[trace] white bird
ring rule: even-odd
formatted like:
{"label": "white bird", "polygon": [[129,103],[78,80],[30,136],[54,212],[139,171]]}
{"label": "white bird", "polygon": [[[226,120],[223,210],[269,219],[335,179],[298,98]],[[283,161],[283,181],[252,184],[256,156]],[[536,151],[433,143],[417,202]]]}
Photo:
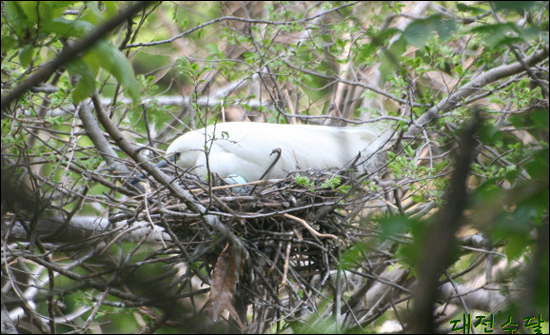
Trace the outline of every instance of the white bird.
{"label": "white bird", "polygon": [[[208,160],[210,171],[222,177],[233,175],[241,176],[248,182],[260,180],[265,173],[264,179],[280,177],[285,177],[288,172],[307,169],[348,168],[355,162],[359,163],[359,172],[367,171],[377,164],[378,156],[374,154],[381,149],[387,138],[365,127],[338,127],[307,125],[292,125],[248,122],[227,122],[209,126],[188,132],[176,139],[167,149],[167,155],[179,166],[202,178],[207,176],[206,151],[209,151]],[[275,149],[280,149],[280,153],[274,153]]]}

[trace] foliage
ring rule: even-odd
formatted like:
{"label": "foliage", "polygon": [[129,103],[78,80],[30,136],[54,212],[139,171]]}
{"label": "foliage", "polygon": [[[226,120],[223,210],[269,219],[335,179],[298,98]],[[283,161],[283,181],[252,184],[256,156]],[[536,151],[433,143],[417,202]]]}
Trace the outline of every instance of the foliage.
{"label": "foliage", "polygon": [[[34,332],[194,332],[198,331],[287,332],[384,332],[416,329],[413,310],[425,255],[443,253],[428,242],[439,225],[438,215],[459,200],[450,190],[457,168],[456,155],[465,144],[464,133],[479,108],[472,163],[464,180],[466,202],[460,212],[459,227],[447,244],[451,251],[448,260],[431,266],[442,269],[432,290],[438,293],[433,331],[450,332],[449,319],[495,314],[495,324],[504,323],[509,316],[516,322],[541,314],[548,332],[548,172],[549,168],[548,137],[548,3],[539,1],[499,2],[155,2],[59,67],[40,84],[28,89],[2,111],[2,265],[3,303],[19,330]],[[207,184],[183,177],[181,171],[165,170],[174,179],[165,183],[151,177],[145,184],[129,185],[129,181],[142,173],[146,163],[161,161],[166,144],[186,130],[217,122],[242,121],[362,126],[395,131],[387,143],[386,163],[355,179],[340,171],[291,173],[288,179],[267,185],[249,186],[246,195],[236,194],[210,177]],[[121,13],[127,2],[2,1],[2,98],[42,73],[61,54]],[[251,198],[258,189],[269,193],[271,198]],[[182,185],[189,199],[173,190],[172,185]],[[193,211],[195,204],[206,207],[205,212]],[[91,99],[94,113],[86,112]],[[149,155],[141,161],[137,153]]]}

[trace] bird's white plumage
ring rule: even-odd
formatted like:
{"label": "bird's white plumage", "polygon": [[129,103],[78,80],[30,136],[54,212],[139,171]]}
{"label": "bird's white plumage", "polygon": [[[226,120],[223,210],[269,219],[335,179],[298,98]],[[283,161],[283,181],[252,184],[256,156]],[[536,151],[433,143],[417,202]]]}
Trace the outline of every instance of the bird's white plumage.
{"label": "bird's white plumage", "polygon": [[[271,155],[274,149],[281,149],[281,157],[265,178],[284,177],[288,172],[300,169],[346,168],[361,154],[359,162],[363,161],[380,149],[384,142],[378,134],[364,127],[348,127],[342,128],[325,126],[303,125],[290,125],[244,122],[230,122],[191,131],[177,138],[167,149],[167,155],[178,153],[175,163],[184,168],[193,168],[192,173],[204,178],[207,173],[205,147],[210,147],[209,162],[211,172],[216,173],[222,177],[234,174],[244,177],[248,182],[260,179],[276,158],[277,154]],[[371,158],[370,163],[362,164],[360,171],[367,169],[374,162]]]}

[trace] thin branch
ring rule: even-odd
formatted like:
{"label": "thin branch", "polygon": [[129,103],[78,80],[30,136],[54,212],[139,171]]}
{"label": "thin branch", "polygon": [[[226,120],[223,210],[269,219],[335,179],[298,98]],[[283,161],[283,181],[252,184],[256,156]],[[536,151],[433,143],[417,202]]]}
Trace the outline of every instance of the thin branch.
{"label": "thin branch", "polygon": [[[513,75],[526,70],[523,63],[519,62],[508,65],[504,65],[487,71],[481,74],[442,100],[435,106],[431,108],[416,120],[415,124],[411,125],[405,136],[413,137],[419,134],[425,126],[435,119],[441,113],[445,113],[455,108],[460,103],[469,96],[477,92],[485,86],[496,81]],[[536,51],[531,56],[524,60],[524,63],[531,66],[548,58],[549,52],[548,45],[542,50]]]}
{"label": "thin branch", "polygon": [[9,105],[27,91],[45,81],[58,69],[95,45],[98,41],[120,25],[151,4],[154,1],[137,1],[132,5],[125,9],[120,14],[94,30],[91,33],[71,47],[65,49],[52,61],[46,64],[30,76],[10,92],[6,96],[2,97],[0,107],[3,112],[7,109]]}
{"label": "thin branch", "polygon": [[274,21],[255,19],[250,19],[238,17],[228,16],[217,18],[202,24],[191,29],[183,33],[166,40],[159,41],[155,42],[144,43],[130,44],[125,47],[127,48],[161,45],[162,44],[170,43],[174,41],[210,25],[226,21],[235,21],[256,24],[283,25],[288,26],[302,23],[317,19],[317,18],[350,6],[353,6],[361,1],[355,1],[321,13],[308,18],[303,19],[295,21]]}

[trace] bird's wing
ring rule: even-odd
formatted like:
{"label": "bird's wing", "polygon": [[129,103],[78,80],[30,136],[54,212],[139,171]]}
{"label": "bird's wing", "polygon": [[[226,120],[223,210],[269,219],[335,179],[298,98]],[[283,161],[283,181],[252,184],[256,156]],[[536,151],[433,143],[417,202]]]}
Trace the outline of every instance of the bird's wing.
{"label": "bird's wing", "polygon": [[[282,176],[291,171],[298,169],[311,169],[344,168],[354,161],[359,154],[365,157],[369,153],[374,151],[377,146],[373,144],[377,136],[372,132],[364,128],[340,128],[324,126],[300,125],[282,125],[276,124],[236,122],[232,123],[222,123],[202,129],[197,130],[184,135],[175,141],[168,151],[184,149],[185,152],[197,152],[204,149],[205,143],[205,131],[208,139],[212,139],[209,161],[211,171],[219,174],[224,177],[230,174],[237,174],[243,176],[247,181],[258,180],[271,165],[278,156],[270,154],[276,149],[281,149],[281,157],[269,172],[267,178]],[[204,153],[200,152],[199,156],[189,154],[187,160],[179,163],[183,166],[192,163],[197,167],[196,174],[206,175],[206,161]]]}
{"label": "bird's wing", "polygon": [[[250,168],[255,167],[261,169],[255,173],[262,175],[275,159],[275,155],[270,156],[274,149],[281,149],[281,158],[270,172],[269,177],[278,176],[297,169],[313,169],[342,168],[354,160],[357,155],[371,143],[375,135],[370,131],[359,128],[339,128],[324,126],[298,125],[283,125],[260,123],[226,123],[217,125],[218,138],[222,138],[221,133],[225,134],[223,139],[215,141],[211,155],[217,152],[233,153],[240,162],[250,164]],[[232,173],[239,173],[237,170]]]}

